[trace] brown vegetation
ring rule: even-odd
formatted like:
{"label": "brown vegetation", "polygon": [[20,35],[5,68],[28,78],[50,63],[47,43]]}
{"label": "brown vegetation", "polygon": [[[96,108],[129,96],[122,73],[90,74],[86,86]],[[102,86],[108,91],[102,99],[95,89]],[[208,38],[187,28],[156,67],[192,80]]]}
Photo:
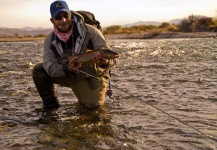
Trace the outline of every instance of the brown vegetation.
{"label": "brown vegetation", "polygon": [[113,37],[114,38],[135,39],[149,39],[156,38],[154,39],[161,38],[189,38],[210,37],[216,37],[217,35],[217,20],[215,20],[209,17],[199,16],[190,15],[188,18],[184,18],[180,23],[181,24],[172,24],[165,22],[158,26],[152,25],[143,25],[127,27],[122,28],[121,26],[117,25],[110,26],[105,29],[103,31],[106,37],[109,38]]}
{"label": "brown vegetation", "polygon": [[150,32],[155,33],[174,32],[217,32],[217,20],[213,20],[213,19],[209,17],[204,17],[191,15],[187,18],[185,18],[179,23],[181,24],[173,24],[171,25],[170,23],[164,22],[159,26],[151,25],[141,25],[137,26],[125,27],[122,28],[121,26],[117,25],[110,26],[104,29],[103,33],[106,34],[126,34],[139,33],[143,33]]}

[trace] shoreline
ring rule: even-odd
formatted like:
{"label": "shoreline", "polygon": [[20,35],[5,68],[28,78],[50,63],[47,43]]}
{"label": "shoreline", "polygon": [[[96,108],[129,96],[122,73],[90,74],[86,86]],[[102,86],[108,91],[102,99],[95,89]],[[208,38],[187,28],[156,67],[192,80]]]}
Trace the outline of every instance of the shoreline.
{"label": "shoreline", "polygon": [[165,39],[182,38],[209,38],[214,37],[212,38],[217,38],[217,32],[197,32],[193,33],[175,32],[161,32],[163,33],[157,32],[149,32],[145,33],[139,33],[121,34],[111,34],[105,35],[105,38],[108,39]]}
{"label": "shoreline", "polygon": [[[115,39],[165,39],[182,38],[217,38],[217,32],[196,32],[192,33],[176,32],[148,32],[144,33],[138,33],[120,34],[104,34],[105,38],[110,40]],[[40,41],[44,41],[45,37],[28,37],[30,38],[24,37],[0,37],[0,42],[27,42]]]}
{"label": "shoreline", "polygon": [[39,37],[41,38],[38,37],[34,37],[36,38],[32,37],[31,38],[21,37],[5,37],[7,38],[3,37],[0,37],[0,42],[29,42],[40,41],[44,41],[45,37]]}

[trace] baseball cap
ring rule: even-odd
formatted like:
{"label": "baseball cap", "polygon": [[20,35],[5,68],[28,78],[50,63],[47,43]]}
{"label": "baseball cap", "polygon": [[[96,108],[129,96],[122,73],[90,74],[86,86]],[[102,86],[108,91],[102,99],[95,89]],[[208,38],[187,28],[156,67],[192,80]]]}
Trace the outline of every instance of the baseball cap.
{"label": "baseball cap", "polygon": [[56,17],[57,14],[63,11],[69,13],[70,13],[70,11],[66,2],[61,0],[57,1],[55,1],[50,5],[50,9],[51,17]]}

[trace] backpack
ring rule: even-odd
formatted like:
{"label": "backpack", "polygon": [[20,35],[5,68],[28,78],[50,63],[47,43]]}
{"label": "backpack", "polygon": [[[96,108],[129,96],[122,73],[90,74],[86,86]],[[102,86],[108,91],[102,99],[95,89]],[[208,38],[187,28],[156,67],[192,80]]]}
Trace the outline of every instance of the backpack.
{"label": "backpack", "polygon": [[101,32],[102,30],[102,28],[99,21],[95,19],[95,17],[93,13],[87,11],[83,11],[79,10],[81,11],[75,11],[77,12],[81,15],[83,16],[85,24],[86,23],[92,25],[99,29]]}

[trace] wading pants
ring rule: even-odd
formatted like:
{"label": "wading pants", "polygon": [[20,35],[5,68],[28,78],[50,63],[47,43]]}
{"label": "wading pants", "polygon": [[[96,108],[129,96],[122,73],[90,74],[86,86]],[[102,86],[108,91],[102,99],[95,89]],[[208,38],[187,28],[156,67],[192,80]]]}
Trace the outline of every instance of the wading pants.
{"label": "wading pants", "polygon": [[54,84],[58,84],[65,87],[70,87],[78,99],[79,103],[89,108],[93,108],[100,105],[103,105],[105,100],[105,96],[107,85],[108,79],[107,79],[103,77],[99,78],[101,80],[92,79],[94,78],[87,77],[79,73],[73,74],[63,77],[50,77],[45,70],[42,63],[38,63],[40,64],[35,65],[32,71],[32,77],[37,89],[40,96],[43,102],[45,108],[48,109],[58,108],[59,106],[58,99],[57,101],[57,96],[55,95]]}

